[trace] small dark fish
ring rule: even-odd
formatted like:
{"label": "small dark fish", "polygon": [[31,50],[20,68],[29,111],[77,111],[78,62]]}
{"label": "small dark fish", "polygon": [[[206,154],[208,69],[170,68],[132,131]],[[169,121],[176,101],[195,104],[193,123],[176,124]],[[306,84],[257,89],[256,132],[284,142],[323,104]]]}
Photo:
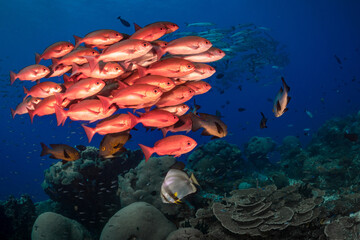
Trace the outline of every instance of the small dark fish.
{"label": "small dark fish", "polygon": [[266,126],[267,120],[268,120],[262,112],[260,112],[262,116],[261,122],[260,123],[260,127],[261,129],[266,128],[267,128],[267,124]]}
{"label": "small dark fish", "polygon": [[82,151],[86,150],[87,147],[83,145],[78,145],[74,146],[79,150]]}
{"label": "small dark fish", "polygon": [[340,59],[337,55],[334,55],[335,58],[338,63],[338,64],[342,65],[342,63]]}
{"label": "small dark fish", "polygon": [[127,130],[126,132],[114,133],[105,135],[100,144],[99,153],[99,155],[103,158],[113,158],[117,155],[121,153],[126,151],[127,150],[123,147],[126,142],[131,138],[131,136]]}
{"label": "small dark fish", "polygon": [[40,156],[45,156],[43,155],[51,154],[50,158],[56,159],[60,159],[66,161],[72,161],[76,160],[80,158],[80,154],[76,149],[65,144],[50,144],[52,150],[43,143],[41,143],[42,149],[42,151]]}
{"label": "small dark fish", "polygon": [[203,133],[202,131],[201,135],[208,136],[213,136],[212,139],[217,138],[222,138],[226,136],[228,132],[227,129],[227,125],[222,121],[221,121],[220,117],[216,115],[212,115],[204,113],[199,113],[198,112],[199,116],[192,113],[190,115],[193,124],[192,125],[192,131],[196,131],[201,128],[204,128]]}
{"label": "small dark fish", "polygon": [[238,112],[242,112],[246,110],[245,108],[238,108]]}
{"label": "small dark fish", "polygon": [[242,86],[240,85],[239,84],[237,88],[241,91],[242,91]]}
{"label": "small dark fish", "polygon": [[220,79],[224,77],[224,74],[222,73],[220,73],[215,76],[217,77],[215,78]]}
{"label": "small dark fish", "polygon": [[359,141],[358,140],[358,134],[352,133],[344,133],[344,137],[349,140],[353,142]]}
{"label": "small dark fish", "polygon": [[120,16],[116,19],[119,19],[124,26],[129,27],[130,27],[130,23],[124,19],[123,20]]}
{"label": "small dark fish", "polygon": [[227,99],[226,104],[230,104],[230,101],[228,100]]}

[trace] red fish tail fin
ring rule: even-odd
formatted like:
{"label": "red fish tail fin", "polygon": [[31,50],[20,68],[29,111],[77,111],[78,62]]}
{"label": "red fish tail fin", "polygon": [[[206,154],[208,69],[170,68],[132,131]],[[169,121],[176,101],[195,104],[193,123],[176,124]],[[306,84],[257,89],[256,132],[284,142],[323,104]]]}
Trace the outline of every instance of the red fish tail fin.
{"label": "red fish tail fin", "polygon": [[25,88],[27,87],[23,86],[24,93],[27,95],[22,99],[25,100],[29,95],[29,91]]}
{"label": "red fish tail fin", "polygon": [[131,120],[131,128],[132,128],[140,122],[140,119],[133,114],[129,112],[126,114],[128,114]]}
{"label": "red fish tail fin", "polygon": [[147,162],[148,161],[150,157],[154,152],[153,148],[140,144],[138,144],[142,150],[144,154],[145,158],[145,162]]}
{"label": "red fish tail fin", "polygon": [[41,55],[37,53],[35,53],[35,63],[38,64],[41,60]]}
{"label": "red fish tail fin", "polygon": [[70,76],[71,77],[72,77],[78,73],[79,72],[79,68],[80,68],[78,64],[74,63],[72,63],[72,72]]}
{"label": "red fish tail fin", "polygon": [[112,99],[109,98],[104,96],[99,95],[96,97],[98,97],[102,104],[103,108],[104,112],[105,111],[110,107],[112,103]]}
{"label": "red fish tail fin", "polygon": [[55,69],[56,69],[56,68],[59,64],[59,59],[53,58],[51,58],[52,62],[52,68]]}
{"label": "red fish tail fin", "polygon": [[135,32],[141,29],[141,28],[138,24],[134,23],[134,26]]}
{"label": "red fish tail fin", "polygon": [[10,72],[10,80],[11,86],[13,84],[16,79],[17,78],[16,73],[15,73],[11,71]]}
{"label": "red fish tail fin", "polygon": [[169,130],[167,129],[169,128],[161,128],[161,132],[163,133],[163,137],[165,138]]}
{"label": "red fish tail fin", "polygon": [[87,126],[83,125],[81,126],[83,127],[88,138],[89,142],[90,143],[93,137],[96,132],[94,128],[91,128]]}
{"label": "red fish tail fin", "polygon": [[139,76],[139,77],[143,77],[147,74],[146,70],[148,69],[139,65],[135,65],[137,66],[137,68]]}
{"label": "red fish tail fin", "polygon": [[73,35],[73,36],[75,40],[75,44],[74,49],[76,49],[82,42],[82,38],[79,37],[75,35]]}
{"label": "red fish tail fin", "polygon": [[157,59],[158,60],[160,60],[163,55],[167,52],[166,47],[164,47],[156,46],[155,48],[154,46],[155,53],[156,51]]}
{"label": "red fish tail fin", "polygon": [[16,115],[16,111],[15,110],[11,108],[11,113],[13,120],[15,116]]}
{"label": "red fish tail fin", "polygon": [[91,72],[92,71],[93,71],[98,63],[99,62],[98,57],[94,56],[84,56],[87,60],[89,64]]}
{"label": "red fish tail fin", "polygon": [[41,141],[40,145],[41,143],[42,150],[40,156],[44,156],[48,154],[50,154],[50,152],[48,151],[50,151],[49,147],[48,147],[43,143]]}
{"label": "red fish tail fin", "polygon": [[31,123],[33,123],[33,119],[35,115],[35,110],[32,110],[28,109],[28,113],[30,117]]}
{"label": "red fish tail fin", "polygon": [[67,112],[63,109],[58,106],[58,105],[55,105],[55,112],[57,120],[57,126],[64,125],[65,122],[67,118]]}
{"label": "red fish tail fin", "polygon": [[61,106],[64,99],[64,98],[63,94],[59,93],[55,93],[54,95],[56,100],[57,105]]}

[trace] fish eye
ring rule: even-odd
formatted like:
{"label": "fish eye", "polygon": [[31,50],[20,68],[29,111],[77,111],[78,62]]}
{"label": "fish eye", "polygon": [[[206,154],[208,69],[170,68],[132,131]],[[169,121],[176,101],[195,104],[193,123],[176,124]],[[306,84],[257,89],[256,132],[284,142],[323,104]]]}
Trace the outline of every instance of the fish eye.
{"label": "fish eye", "polygon": [[99,85],[100,83],[101,82],[96,82],[96,85]]}
{"label": "fish eye", "polygon": [[192,144],[189,142],[187,142],[187,145],[190,146]]}
{"label": "fish eye", "polygon": [[191,69],[193,67],[191,65],[187,65],[187,68]]}
{"label": "fish eye", "polygon": [[160,27],[161,32],[164,28]]}
{"label": "fish eye", "polygon": [[172,83],[168,82],[167,81],[167,85],[170,85]]}
{"label": "fish eye", "polygon": [[212,71],[216,70],[212,67],[210,67],[210,70]]}
{"label": "fish eye", "polygon": [[174,114],[174,119],[176,119],[177,118]]}
{"label": "fish eye", "polygon": [[114,69],[119,70],[119,68],[117,67]]}
{"label": "fish eye", "polygon": [[147,45],[147,43],[144,43],[143,46],[146,47]]}
{"label": "fish eye", "polygon": [[192,93],[193,91],[194,90],[189,90],[189,93]]}
{"label": "fish eye", "polygon": [[106,147],[104,146],[100,149],[103,151],[107,150],[106,149]]}
{"label": "fish eye", "polygon": [[158,90],[156,89],[155,88],[153,92],[155,93],[158,93]]}
{"label": "fish eye", "polygon": [[220,53],[222,53],[222,50],[217,51]]}
{"label": "fish eye", "polygon": [[67,45],[68,48],[70,48],[70,45]]}
{"label": "fish eye", "polygon": [[95,51],[93,51],[92,54],[95,54]]}
{"label": "fish eye", "polygon": [[46,68],[43,68],[43,71],[46,71]]}
{"label": "fish eye", "polygon": [[118,32],[117,34],[116,32],[115,36],[119,36]]}
{"label": "fish eye", "polygon": [[205,44],[209,44],[210,42],[209,41],[205,41]]}

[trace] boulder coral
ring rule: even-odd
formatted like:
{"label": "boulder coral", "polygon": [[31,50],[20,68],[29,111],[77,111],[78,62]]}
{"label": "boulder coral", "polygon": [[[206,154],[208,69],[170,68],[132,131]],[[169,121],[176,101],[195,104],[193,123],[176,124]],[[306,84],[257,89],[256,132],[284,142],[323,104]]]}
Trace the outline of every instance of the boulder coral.
{"label": "boulder coral", "polygon": [[263,169],[264,167],[268,167],[270,163],[268,159],[268,154],[276,149],[276,144],[271,138],[267,137],[255,137],[257,136],[250,138],[249,142],[245,144],[244,149],[244,153],[247,159],[259,169]]}
{"label": "boulder coral", "polygon": [[74,220],[65,217],[59,214],[51,212],[46,212],[40,215],[39,215],[34,224],[32,229],[31,238],[33,240],[61,240],[65,239],[70,240],[90,240],[92,239],[88,231],[80,224]]}
{"label": "boulder coral", "polygon": [[124,208],[118,211],[106,224],[100,236],[100,240],[116,240],[135,239],[158,240],[165,240],[168,235],[172,232],[176,230],[175,225],[168,220],[159,210],[150,204],[143,202],[135,202]]}

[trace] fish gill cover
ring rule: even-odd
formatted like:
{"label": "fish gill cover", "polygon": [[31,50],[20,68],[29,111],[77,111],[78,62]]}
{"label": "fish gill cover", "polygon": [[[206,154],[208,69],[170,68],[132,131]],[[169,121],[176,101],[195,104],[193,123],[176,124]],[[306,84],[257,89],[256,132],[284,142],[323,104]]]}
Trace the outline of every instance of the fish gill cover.
{"label": "fish gill cover", "polygon": [[289,237],[300,239],[358,239],[358,222],[359,118],[357,97],[359,90],[359,43],[357,3],[292,3],[279,1],[256,3],[237,1],[184,1],[180,4],[171,1],[167,4],[155,1],[150,4],[138,1],[122,5],[113,1],[97,2],[69,2],[55,5],[39,1],[32,4],[22,1],[1,3],[2,41],[5,47],[1,59],[3,140],[0,148],[3,153],[3,166],[1,170],[1,192],[0,217],[3,221],[0,239],[56,239],[116,239],[179,239],[192,237],[196,239],[285,239]]}

